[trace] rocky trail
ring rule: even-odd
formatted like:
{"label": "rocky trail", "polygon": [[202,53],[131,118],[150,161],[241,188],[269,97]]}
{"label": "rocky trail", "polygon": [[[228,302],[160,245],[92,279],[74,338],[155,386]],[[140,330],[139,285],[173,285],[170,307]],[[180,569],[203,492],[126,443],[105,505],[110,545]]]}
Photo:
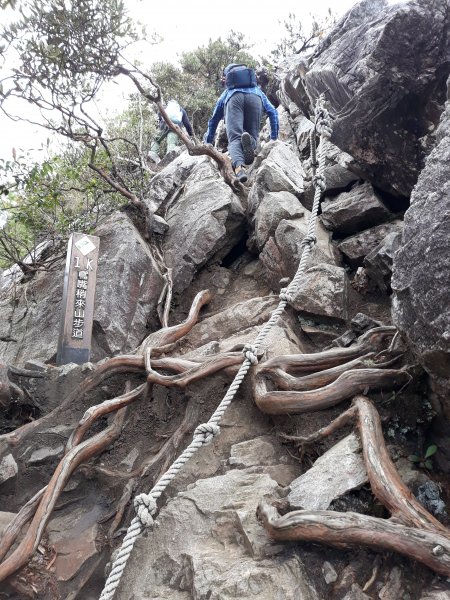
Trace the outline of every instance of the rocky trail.
{"label": "rocky trail", "polygon": [[[217,600],[256,598],[266,600],[442,600],[450,598],[449,472],[450,240],[450,106],[446,93],[450,61],[449,8],[447,0],[424,0],[393,5],[381,0],[363,0],[344,16],[308,62],[295,55],[279,67],[280,140],[270,141],[266,127],[246,186],[232,187],[212,160],[181,149],[152,176],[144,199],[153,230],[149,240],[136,206],[111,215],[95,230],[100,242],[91,363],[55,366],[64,264],[26,280],[6,271],[0,279],[0,405],[0,598],[18,599]],[[140,530],[113,596],[103,590],[131,522]],[[244,366],[245,376],[217,420],[214,416]],[[194,443],[196,451],[175,475],[166,477],[168,470]],[[323,96],[332,129],[315,128],[325,113],[313,114]],[[312,240],[310,218],[319,210]],[[274,311],[278,317],[259,342]],[[310,147],[311,137],[317,145],[317,161]]]}

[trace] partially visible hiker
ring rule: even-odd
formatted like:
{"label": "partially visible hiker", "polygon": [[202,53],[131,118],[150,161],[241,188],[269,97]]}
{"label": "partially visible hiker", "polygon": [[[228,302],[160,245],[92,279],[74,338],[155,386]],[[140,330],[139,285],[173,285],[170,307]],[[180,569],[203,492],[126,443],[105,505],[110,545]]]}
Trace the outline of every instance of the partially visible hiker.
{"label": "partially visible hiker", "polygon": [[[159,115],[158,127],[160,131],[159,135],[152,142],[148,157],[155,162],[159,161],[160,143],[167,137],[167,143],[166,154],[172,151],[179,143],[179,138],[176,133],[171,131],[161,115]],[[181,127],[184,126],[189,136],[193,136],[193,130],[185,110],[176,100],[170,99],[165,107],[166,112],[173,123]]]}
{"label": "partially visible hiker", "polygon": [[268,114],[271,128],[271,139],[275,140],[278,136],[279,126],[278,113],[267,97],[257,85],[255,71],[241,64],[233,64],[228,65],[223,71],[222,84],[227,87],[216,103],[212,116],[208,123],[208,130],[204,137],[206,143],[213,143],[217,127],[221,119],[225,117],[225,121],[228,140],[228,150],[236,176],[243,183],[248,179],[245,165],[252,164],[259,135],[261,119],[263,110]]}

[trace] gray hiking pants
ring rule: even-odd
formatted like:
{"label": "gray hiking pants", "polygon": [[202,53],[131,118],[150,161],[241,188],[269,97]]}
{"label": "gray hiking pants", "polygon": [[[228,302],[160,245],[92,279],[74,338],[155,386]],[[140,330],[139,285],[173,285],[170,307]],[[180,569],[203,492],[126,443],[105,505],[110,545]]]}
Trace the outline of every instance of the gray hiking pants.
{"label": "gray hiking pants", "polygon": [[259,134],[260,125],[263,109],[261,97],[253,93],[235,92],[228,101],[226,105],[225,120],[228,139],[228,150],[234,168],[235,167],[244,164],[244,157],[241,142],[241,136],[244,131],[249,133],[252,139],[253,147],[255,150]]}

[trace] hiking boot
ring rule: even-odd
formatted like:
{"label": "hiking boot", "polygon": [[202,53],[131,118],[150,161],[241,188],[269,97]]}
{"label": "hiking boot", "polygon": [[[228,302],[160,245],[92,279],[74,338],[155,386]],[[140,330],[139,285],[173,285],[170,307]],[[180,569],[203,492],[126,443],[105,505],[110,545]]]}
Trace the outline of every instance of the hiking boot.
{"label": "hiking boot", "polygon": [[241,183],[245,183],[248,179],[248,176],[245,167],[242,165],[240,165],[235,168],[235,173],[237,178]]}
{"label": "hiking boot", "polygon": [[251,165],[254,160],[254,151],[252,143],[252,138],[248,132],[244,132],[241,136],[241,142],[243,151],[244,159],[246,165]]}

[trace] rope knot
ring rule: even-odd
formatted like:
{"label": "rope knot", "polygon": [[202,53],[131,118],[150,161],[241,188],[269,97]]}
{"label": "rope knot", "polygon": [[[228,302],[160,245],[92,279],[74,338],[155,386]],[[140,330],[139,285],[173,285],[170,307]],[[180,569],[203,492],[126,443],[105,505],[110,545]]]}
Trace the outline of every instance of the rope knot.
{"label": "rope knot", "polygon": [[154,521],[153,516],[157,509],[157,505],[155,500],[151,494],[148,495],[143,493],[135,497],[134,502],[134,507],[138,517],[140,521],[144,527],[149,527],[153,525]]}
{"label": "rope knot", "polygon": [[326,181],[324,176],[320,174],[317,174],[313,176],[312,182],[314,187],[320,189],[322,193],[326,190]]}
{"label": "rope knot", "polygon": [[329,118],[327,113],[326,112],[319,120],[317,124],[317,130],[319,134],[326,138],[330,138],[332,133],[332,126],[330,118]]}
{"label": "rope knot", "polygon": [[256,347],[250,344],[245,344],[243,349],[242,352],[244,354],[245,358],[249,360],[250,361],[252,365],[254,365],[258,363],[257,351]]}
{"label": "rope knot", "polygon": [[307,247],[307,246],[311,247],[315,245],[317,241],[316,235],[310,234],[306,236],[305,236],[300,245],[302,247]]}
{"label": "rope knot", "polygon": [[215,436],[219,434],[220,430],[219,426],[213,423],[203,423],[196,428],[194,432],[194,438],[196,438],[204,445],[205,445],[211,442]]}
{"label": "rope knot", "polygon": [[293,295],[289,292],[289,287],[288,287],[280,289],[279,298],[284,301],[288,302],[290,304],[292,303],[294,299]]}

